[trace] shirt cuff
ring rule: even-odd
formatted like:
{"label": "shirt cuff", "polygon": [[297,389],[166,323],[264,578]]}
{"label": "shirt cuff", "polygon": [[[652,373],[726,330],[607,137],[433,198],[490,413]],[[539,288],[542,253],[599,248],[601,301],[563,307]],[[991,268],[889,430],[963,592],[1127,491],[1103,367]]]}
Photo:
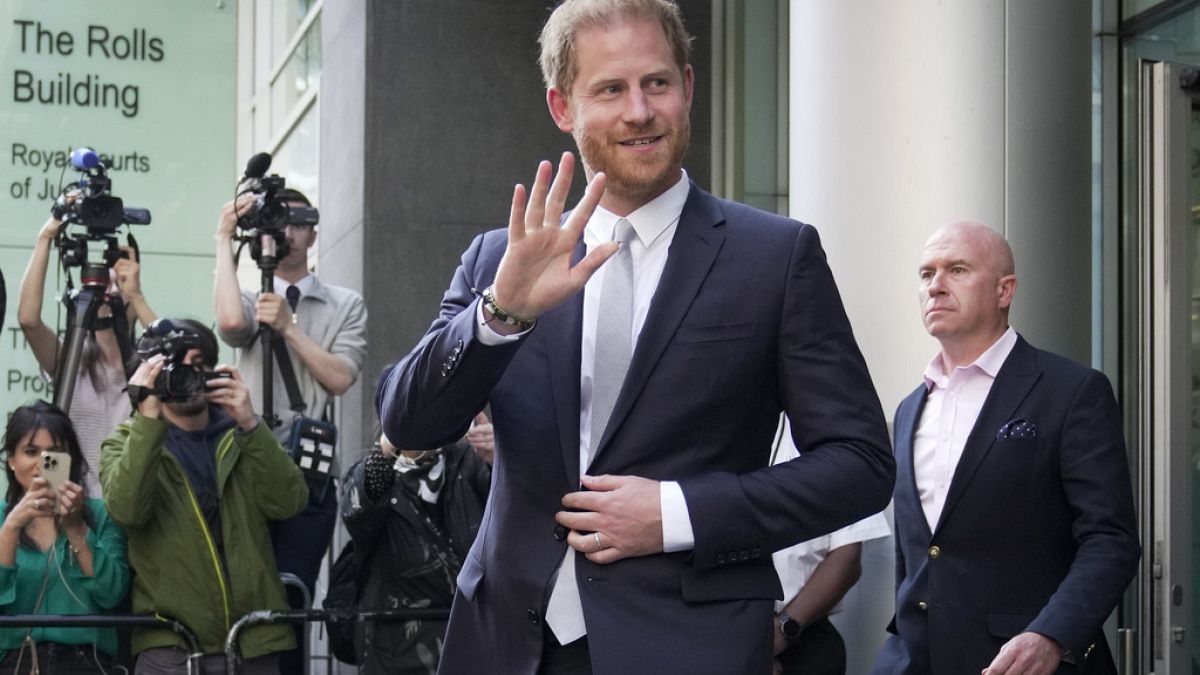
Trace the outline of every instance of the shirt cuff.
{"label": "shirt cuff", "polygon": [[686,501],[679,483],[674,481],[661,481],[660,486],[660,503],[663,537],[663,551],[669,553],[694,549],[694,534]]}
{"label": "shirt cuff", "polygon": [[483,344],[487,346],[497,346],[515,341],[526,335],[532,328],[521,332],[509,335],[502,335],[491,328],[487,321],[483,311],[483,302],[476,303],[475,337]]}

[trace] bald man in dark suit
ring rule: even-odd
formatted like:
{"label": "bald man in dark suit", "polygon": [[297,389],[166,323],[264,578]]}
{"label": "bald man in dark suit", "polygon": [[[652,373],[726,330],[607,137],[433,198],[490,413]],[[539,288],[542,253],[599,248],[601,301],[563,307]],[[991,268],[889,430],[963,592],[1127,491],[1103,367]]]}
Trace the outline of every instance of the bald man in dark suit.
{"label": "bald man in dark suit", "polygon": [[1119,413],[1108,379],[1099,372],[1031,346],[1008,325],[1008,314],[1017,286],[1011,250],[1004,238],[983,224],[962,222],[940,229],[927,243],[920,269],[920,296],[925,326],[942,347],[925,372],[925,381],[900,404],[894,419],[897,483],[894,496],[897,575],[896,613],[874,675],[942,673],[1000,675],[1115,672],[1101,628],[1133,576],[1140,556],[1130,481]]}

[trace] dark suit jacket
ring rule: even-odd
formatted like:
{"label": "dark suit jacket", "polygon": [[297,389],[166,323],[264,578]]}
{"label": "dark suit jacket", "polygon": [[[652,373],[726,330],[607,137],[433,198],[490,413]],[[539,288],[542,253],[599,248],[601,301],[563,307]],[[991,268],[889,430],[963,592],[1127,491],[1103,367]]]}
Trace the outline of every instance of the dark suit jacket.
{"label": "dark suit jacket", "polygon": [[[813,227],[710,196],[693,185],[669,251],[668,260],[635,349],[627,379],[589,472],[629,475],[681,482],[695,535],[695,551],[643,556],[600,567],[578,556],[577,572],[594,673],[767,673],[771,657],[771,600],[782,593],[770,559],[772,551],[860,519],[885,507],[895,473],[880,407]],[[544,607],[566,546],[565,531],[553,521],[565,493],[579,489],[580,364],[582,293],[543,315],[527,336],[511,345],[487,346],[475,339],[476,296],[491,283],[507,242],[504,230],[479,236],[466,251],[431,329],[410,354],[383,374],[377,399],[386,435],[400,448],[437,447],[464,434],[473,415],[489,402],[494,416],[496,448],[492,490],[480,533],[462,570],[442,662],[442,673],[534,673],[542,650]],[[796,444],[806,454],[794,462],[767,468],[779,411],[790,414]]]}
{"label": "dark suit jacket", "polygon": [[[1110,672],[1113,665],[1101,632],[1102,623],[1116,606],[1136,570],[1140,554],[1131,489],[1119,412],[1107,378],[1101,373],[1032,346],[1021,337],[998,373],[953,475],[944,509],[931,533],[915,485],[912,444],[926,398],[924,383],[899,405],[895,419],[896,484],[894,500],[897,578],[896,612],[891,632],[873,671],[877,674],[980,673],[1009,638],[1028,630],[1052,637],[1085,666],[1084,672]],[[1065,664],[1060,672],[1077,672],[1071,664]]]}

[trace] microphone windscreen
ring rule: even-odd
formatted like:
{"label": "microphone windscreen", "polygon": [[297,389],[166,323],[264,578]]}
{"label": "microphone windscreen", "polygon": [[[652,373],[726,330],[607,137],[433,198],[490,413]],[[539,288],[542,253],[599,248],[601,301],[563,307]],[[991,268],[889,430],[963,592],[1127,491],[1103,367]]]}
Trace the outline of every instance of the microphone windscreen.
{"label": "microphone windscreen", "polygon": [[268,153],[263,152],[253,155],[247,163],[245,171],[245,178],[261,178],[265,175],[271,164],[272,160],[272,156]]}
{"label": "microphone windscreen", "polygon": [[170,319],[164,318],[160,318],[152,322],[147,331],[158,336],[164,336],[173,331],[175,327]]}
{"label": "microphone windscreen", "polygon": [[98,156],[91,148],[82,147],[74,150],[71,154],[70,159],[71,163],[76,170],[85,171],[95,168],[99,165],[100,161]]}

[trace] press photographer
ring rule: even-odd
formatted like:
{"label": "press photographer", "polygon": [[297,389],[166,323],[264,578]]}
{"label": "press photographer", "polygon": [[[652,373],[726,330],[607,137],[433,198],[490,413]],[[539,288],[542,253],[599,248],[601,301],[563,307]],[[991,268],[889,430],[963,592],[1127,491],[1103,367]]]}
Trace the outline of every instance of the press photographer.
{"label": "press photographer", "polygon": [[[96,153],[85,147],[72,153],[71,162],[81,175],[79,180],[65,187],[40,232],[20,286],[17,315],[20,326],[42,372],[56,383],[56,403],[70,414],[90,469],[85,478],[90,495],[102,495],[97,473],[101,443],[131,411],[124,390],[127,379],[125,367],[136,320],[146,327],[157,318],[142,292],[136,241],[129,237],[127,245],[118,245],[117,232],[124,223],[149,223],[149,213],[142,209],[126,209],[122,201],[111,194],[111,184]],[[44,287],[51,254],[56,249],[68,283],[64,296],[67,312],[67,339],[60,341],[58,332],[43,321]],[[80,288],[75,288],[71,278],[72,268],[79,268]],[[103,251],[90,255],[89,244],[103,244]]]}
{"label": "press photographer", "polygon": [[[271,158],[264,153],[251,158],[237,198],[223,207],[216,234],[215,312],[221,340],[238,350],[238,366],[256,402],[270,394],[272,406],[266,413],[276,417],[275,438],[298,453],[305,439],[293,438],[293,429],[313,429],[313,423],[332,420],[332,399],[348,390],[360,373],[365,355],[367,311],[361,295],[353,290],[326,284],[308,270],[308,252],[317,239],[317,213],[303,193],[286,187],[283,178],[265,175]],[[298,518],[274,524],[273,538],[280,569],[296,575],[313,590],[337,519],[336,491],[329,478],[338,474],[336,461],[306,466],[311,494],[309,507]],[[236,271],[235,243],[247,244],[265,282],[258,289],[240,288]],[[285,396],[286,384],[280,367],[274,367],[269,384],[263,373],[282,354],[294,367],[297,396]],[[285,663],[285,672],[300,672],[298,663]],[[292,398],[304,402],[299,411],[292,411]],[[275,340],[285,349],[272,348],[270,341]]]}
{"label": "press photographer", "polygon": [[[103,443],[101,473],[108,513],[128,531],[129,560],[135,572],[132,599],[134,613],[160,613],[178,619],[196,635],[204,654],[201,673],[225,673],[224,642],[232,622],[252,610],[286,610],[285,596],[268,536],[268,521],[295,516],[307,501],[307,489],[299,468],[289,460],[255,412],[250,393],[237,370],[228,367],[214,368],[218,352],[216,337],[208,328],[192,320],[158,321],[137,341],[139,364],[129,381],[129,396],[137,412]],[[257,675],[278,673],[279,654],[295,646],[291,628],[276,624],[249,627],[240,642],[243,661],[240,672]],[[187,671],[185,643],[170,630],[135,630],[132,643],[139,673],[183,673]]]}

